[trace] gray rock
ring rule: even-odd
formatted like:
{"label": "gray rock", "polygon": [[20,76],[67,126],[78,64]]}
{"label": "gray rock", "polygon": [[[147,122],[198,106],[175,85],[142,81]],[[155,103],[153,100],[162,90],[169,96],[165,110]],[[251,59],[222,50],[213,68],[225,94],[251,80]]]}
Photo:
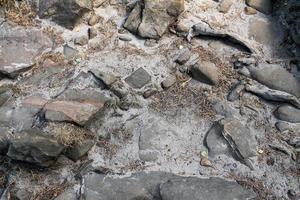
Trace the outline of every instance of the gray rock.
{"label": "gray rock", "polygon": [[119,39],[123,41],[131,41],[132,39],[129,35],[121,34],[123,35],[119,35]]}
{"label": "gray rock", "polygon": [[12,135],[10,129],[7,127],[0,127],[0,154],[2,155],[6,155],[6,154],[8,150],[10,141],[12,137]]}
{"label": "gray rock", "polygon": [[192,78],[199,81],[210,85],[214,85],[218,84],[219,80],[219,73],[218,69],[215,65],[214,63],[203,61],[201,61],[196,64],[192,66],[190,70],[190,74]]}
{"label": "gray rock", "polygon": [[237,83],[239,84],[234,85],[234,86],[230,92],[229,93],[227,97],[227,100],[232,102],[237,100],[239,99],[241,94],[245,89],[245,84],[241,82]]}
{"label": "gray rock", "polygon": [[88,151],[95,145],[95,141],[91,140],[85,140],[80,144],[76,144],[66,149],[65,155],[72,160],[75,161],[79,160],[80,158],[87,154]]}
{"label": "gray rock", "polygon": [[252,19],[250,22],[249,26],[248,33],[249,38],[253,38],[254,40],[263,45],[269,46],[273,46],[274,45],[274,41],[278,34],[277,35],[277,31],[273,24],[271,22],[259,19]]}
{"label": "gray rock", "polygon": [[12,91],[8,90],[10,91],[8,91],[1,93],[0,94],[0,107],[8,101],[12,96]]}
{"label": "gray rock", "polygon": [[252,199],[256,197],[255,193],[244,188],[235,182],[226,181],[226,180],[218,178],[201,179],[194,177],[188,177],[184,178],[174,178],[160,185],[161,192],[160,190],[162,200],[222,200],[241,200]]}
{"label": "gray rock", "polygon": [[77,194],[75,190],[72,188],[65,190],[64,192],[54,199],[55,200],[76,200],[78,199],[76,194]]}
{"label": "gray rock", "polygon": [[277,90],[273,90],[263,85],[256,82],[252,82],[252,83],[247,84],[245,90],[249,92],[253,93],[267,100],[282,102],[286,102],[291,104],[299,108],[300,108],[300,102],[298,98],[288,93]]}
{"label": "gray rock", "polygon": [[78,56],[79,52],[79,51],[74,48],[71,47],[67,44],[66,43],[63,47],[63,51],[64,55],[67,59],[73,58],[77,56]]}
{"label": "gray rock", "polygon": [[189,49],[185,48],[181,50],[179,51],[181,52],[179,52],[175,61],[176,62],[181,65],[185,64],[190,59],[191,55],[191,53]]}
{"label": "gray rock", "polygon": [[24,131],[20,133],[14,138],[11,141],[8,151],[7,156],[15,160],[24,161],[35,164],[40,166],[47,167],[53,163],[63,150],[63,147],[57,143],[57,141],[49,137],[43,135],[40,131],[35,129]]}
{"label": "gray rock", "polygon": [[243,188],[236,183],[223,180],[218,178],[204,179],[193,177],[180,177],[170,173],[162,172],[148,172],[150,173],[140,172],[129,177],[117,178],[91,173],[84,177],[85,183],[85,192],[86,200],[108,200],[112,199],[119,200],[131,200],[136,199],[151,200],[160,199],[165,200],[178,199],[182,200],[184,199],[195,200],[199,199],[216,200],[222,199],[223,195],[227,199],[247,199],[255,196],[253,193]]}
{"label": "gray rock", "polygon": [[137,33],[141,36],[145,38],[149,38],[156,39],[160,38],[165,32],[171,23],[173,23],[179,15],[184,9],[184,0],[166,0],[160,1],[144,0],[144,1],[136,3],[135,7],[134,7],[124,25],[124,27],[133,33]]}
{"label": "gray rock", "polygon": [[14,82],[12,80],[8,79],[2,79],[4,80],[0,80],[0,93],[3,93],[11,89],[14,84]]}
{"label": "gray rock", "polygon": [[50,18],[55,22],[60,25],[65,27],[71,29],[73,28],[75,24],[85,12],[87,12],[92,9],[92,1],[88,0],[40,0],[39,3],[39,10],[38,14],[40,18]]}
{"label": "gray rock", "polygon": [[161,85],[163,89],[167,89],[174,85],[176,82],[176,77],[172,76],[170,76],[166,78],[161,84]]}
{"label": "gray rock", "polygon": [[272,6],[272,0],[246,0],[247,5],[265,14],[269,14],[272,12],[273,6],[272,8],[273,4]]}
{"label": "gray rock", "polygon": [[151,81],[151,77],[146,70],[141,67],[134,72],[128,77],[125,80],[125,82],[129,84],[130,86],[134,88],[139,89],[143,87],[148,83]]}
{"label": "gray rock", "polygon": [[88,71],[90,72],[98,79],[103,82],[106,87],[109,88],[119,79],[114,75],[110,73],[106,73],[101,71],[101,70],[96,69],[92,69]]}
{"label": "gray rock", "polygon": [[11,27],[8,25],[2,25],[5,27],[1,27],[0,32],[1,37],[0,44],[1,48],[6,50],[1,52],[0,67],[0,74],[7,76],[10,78],[16,78],[20,74],[30,69],[35,63],[34,58],[39,54],[43,52],[46,48],[50,48],[52,44],[50,40],[47,35],[40,30],[33,28],[26,29],[22,27]]}
{"label": "gray rock", "polygon": [[292,74],[279,65],[273,64],[259,64],[258,67],[250,67],[249,69],[253,78],[259,82],[267,86],[272,89],[283,91],[294,95],[297,97],[300,97],[300,81],[295,78]]}
{"label": "gray rock", "polygon": [[234,115],[236,113],[232,107],[225,101],[221,101],[217,100],[216,102],[213,102],[213,110],[218,114],[226,117],[230,117]]}
{"label": "gray rock", "polygon": [[275,127],[276,127],[278,131],[283,132],[287,130],[290,130],[290,127],[288,123],[284,122],[277,122],[275,123]]}
{"label": "gray rock", "polygon": [[158,92],[158,90],[153,88],[149,88],[151,89],[147,89],[143,94],[143,96],[145,99],[149,98]]}
{"label": "gray rock", "polygon": [[286,105],[281,105],[283,106],[279,106],[275,112],[275,116],[279,119],[285,121],[293,123],[300,123],[300,109],[298,109],[292,106]]}

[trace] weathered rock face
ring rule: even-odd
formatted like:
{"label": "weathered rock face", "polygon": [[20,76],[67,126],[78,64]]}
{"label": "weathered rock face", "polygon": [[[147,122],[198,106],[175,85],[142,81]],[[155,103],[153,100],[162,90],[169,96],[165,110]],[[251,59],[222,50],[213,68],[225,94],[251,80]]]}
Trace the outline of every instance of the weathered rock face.
{"label": "weathered rock face", "polygon": [[51,138],[42,135],[39,130],[34,129],[24,131],[20,133],[14,138],[11,140],[7,155],[11,158],[16,160],[29,162],[42,166],[46,167],[53,163],[58,156],[62,151],[63,147],[57,143],[57,141]]}
{"label": "weathered rock face", "polygon": [[83,14],[91,9],[92,9],[92,1],[88,0],[40,0],[39,3],[39,16],[42,18],[49,18],[49,17],[55,22],[60,25],[70,29],[72,29],[77,21]]}
{"label": "weathered rock face", "polygon": [[145,38],[150,38],[157,39],[161,37],[165,32],[170,25],[170,24],[174,22],[176,18],[177,18],[184,9],[184,0],[144,0],[137,3],[135,7],[132,11],[124,25],[125,28],[134,33],[137,33],[141,36]]}
{"label": "weathered rock face", "polygon": [[15,78],[20,74],[30,69],[35,63],[34,58],[44,50],[51,47],[51,42],[49,38],[41,31],[35,28],[28,29],[20,27],[16,27],[14,28],[7,24],[3,24],[0,30],[1,41],[0,39],[0,45],[1,49],[5,49],[5,51],[1,51],[0,64],[0,75],[8,76],[10,78]]}
{"label": "weathered rock face", "polygon": [[272,0],[247,0],[246,2],[250,7],[254,8],[259,11],[265,14],[270,14],[272,11]]}
{"label": "weathered rock face", "polygon": [[281,120],[294,123],[299,123],[300,121],[300,110],[292,106],[286,105],[285,105],[278,107],[279,108],[275,111],[275,115]]}
{"label": "weathered rock face", "polygon": [[265,64],[260,64],[257,68],[255,67],[249,69],[253,78],[259,82],[267,86],[272,89],[283,91],[295,95],[296,97],[300,97],[300,82],[294,76],[279,65]]}
{"label": "weathered rock face", "polygon": [[192,177],[180,177],[170,173],[162,172],[154,172],[144,173],[145,172],[135,174],[130,177],[120,178],[114,178],[92,173],[85,176],[85,194],[87,200],[114,199],[130,200],[134,199],[155,200],[153,199],[172,200],[182,200],[184,199],[195,200],[208,199],[206,200],[231,199],[249,199],[255,197],[253,193],[243,188],[235,182],[230,182],[219,178],[203,179]]}

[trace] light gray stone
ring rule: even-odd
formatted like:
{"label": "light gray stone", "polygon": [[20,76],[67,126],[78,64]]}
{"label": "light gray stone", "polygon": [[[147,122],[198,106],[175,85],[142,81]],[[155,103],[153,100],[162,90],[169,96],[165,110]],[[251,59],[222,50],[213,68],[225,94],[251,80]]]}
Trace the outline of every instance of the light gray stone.
{"label": "light gray stone", "polygon": [[218,69],[215,65],[214,63],[205,61],[199,61],[198,63],[191,67],[190,72],[192,78],[199,81],[210,85],[214,85],[218,84],[219,80],[219,73]]}
{"label": "light gray stone", "polygon": [[295,123],[300,123],[300,109],[298,109],[292,106],[288,105],[281,105],[283,106],[279,106],[275,112],[275,116],[279,119],[285,121]]}

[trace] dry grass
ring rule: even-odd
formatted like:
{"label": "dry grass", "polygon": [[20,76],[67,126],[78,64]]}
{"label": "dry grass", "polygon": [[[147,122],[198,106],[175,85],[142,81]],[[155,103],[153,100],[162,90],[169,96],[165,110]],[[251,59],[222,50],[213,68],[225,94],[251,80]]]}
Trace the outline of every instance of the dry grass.
{"label": "dry grass", "polygon": [[1,5],[5,6],[6,10],[5,15],[8,20],[13,22],[19,25],[24,26],[35,26],[36,24],[36,19],[35,21],[36,16],[36,12],[34,10],[31,5],[30,5],[25,1],[23,1],[19,3],[17,3],[13,0],[1,0],[0,6]]}
{"label": "dry grass", "polygon": [[47,59],[50,60],[55,63],[60,64],[64,64],[64,60],[65,58],[63,54],[59,52],[47,52],[36,58],[37,63],[36,66],[38,67],[42,65]]}
{"label": "dry grass", "polygon": [[61,37],[61,33],[60,35],[55,28],[51,27],[47,27],[43,29],[43,32],[47,34],[53,41],[56,45],[62,45],[64,42],[64,40],[62,36]]}
{"label": "dry grass", "polygon": [[99,139],[98,143],[97,141],[97,146],[104,150],[105,155],[104,155],[105,157],[111,159],[115,154],[116,156],[116,154],[120,148],[121,147],[117,145],[112,143],[109,141],[105,139]]}
{"label": "dry grass", "polygon": [[156,111],[168,116],[173,117],[180,115],[180,111],[187,109],[192,110],[195,115],[200,117],[209,119],[215,116],[212,105],[207,96],[206,91],[200,88],[193,88],[188,86],[190,78],[185,80],[180,80],[172,87],[168,90],[157,94],[153,96],[153,100],[151,104],[150,103],[150,108]]}
{"label": "dry grass", "polygon": [[55,184],[51,184],[48,186],[40,190],[37,195],[30,199],[32,200],[52,200],[54,199],[65,191],[65,189],[70,185],[66,182],[68,181],[63,181],[65,182]]}
{"label": "dry grass", "polygon": [[55,131],[55,136],[54,136],[60,144],[70,147],[76,144],[82,144],[82,143],[84,140],[93,138],[93,137],[89,132],[84,129],[71,124],[65,124],[62,126],[58,126],[57,124],[52,126],[54,133]]}

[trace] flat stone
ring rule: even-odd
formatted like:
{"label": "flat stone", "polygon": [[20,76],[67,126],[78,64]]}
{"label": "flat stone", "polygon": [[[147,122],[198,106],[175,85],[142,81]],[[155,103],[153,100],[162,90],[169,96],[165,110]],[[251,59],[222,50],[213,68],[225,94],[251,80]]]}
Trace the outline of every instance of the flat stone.
{"label": "flat stone", "polygon": [[293,123],[300,123],[300,109],[298,109],[292,106],[288,105],[281,105],[283,106],[279,106],[275,112],[275,116],[279,119],[285,121]]}
{"label": "flat stone", "polygon": [[272,0],[246,0],[246,4],[251,7],[254,8],[259,11],[265,14],[270,14],[272,11]]}
{"label": "flat stone", "polygon": [[82,16],[85,13],[92,9],[92,1],[88,0],[68,0],[66,3],[65,0],[40,0],[39,3],[39,10],[38,14],[40,18],[51,18],[51,20],[62,26],[63,26],[69,29],[72,29],[76,23]]}
{"label": "flat stone", "polygon": [[15,78],[22,73],[30,69],[35,63],[34,59],[38,54],[42,53],[45,49],[50,48],[52,44],[51,41],[46,34],[39,30],[35,28],[28,28],[28,29],[21,27],[11,27],[8,25],[1,25],[3,26],[0,31],[1,38],[0,43],[0,47],[6,50],[1,52],[0,63],[0,74],[4,75],[10,78]]}
{"label": "flat stone", "polygon": [[53,163],[62,151],[63,147],[57,143],[57,141],[49,137],[43,135],[39,130],[35,129],[24,131],[19,134],[13,139],[11,141],[7,155],[11,158],[15,160],[24,161],[35,164],[40,166],[47,167]]}
{"label": "flat stone", "polygon": [[112,85],[113,84],[118,80],[117,76],[114,75],[110,73],[106,73],[98,69],[92,69],[88,71],[91,72],[95,77],[103,82],[106,87],[110,88]]}
{"label": "flat stone", "polygon": [[190,74],[192,78],[201,82],[211,85],[216,85],[219,81],[219,73],[218,69],[215,65],[214,63],[209,62],[205,61],[201,61],[192,66],[190,70]]}
{"label": "flat stone", "polygon": [[188,177],[184,178],[174,178],[160,185],[161,192],[161,196],[163,200],[181,200],[185,199],[194,200],[221,200],[219,199],[226,200],[240,200],[251,199],[257,196],[254,193],[244,188],[235,182],[226,181],[226,180],[219,178],[200,179],[195,177]]}
{"label": "flat stone", "polygon": [[258,67],[253,67],[249,68],[252,78],[272,89],[283,91],[294,95],[297,97],[300,97],[300,81],[295,78],[294,76],[281,66],[280,65],[272,64],[259,64]]}
{"label": "flat stone", "polygon": [[103,108],[104,104],[100,103],[96,105],[89,102],[66,101],[61,100],[63,101],[55,101],[50,103],[45,106],[45,118],[50,121],[63,122],[74,122],[78,124],[83,126],[84,125],[95,117],[96,114]]}
{"label": "flat stone", "polygon": [[139,89],[143,87],[148,83],[151,81],[151,77],[147,71],[141,67],[134,72],[128,77],[125,80],[125,82],[129,84],[130,86],[134,88]]}

